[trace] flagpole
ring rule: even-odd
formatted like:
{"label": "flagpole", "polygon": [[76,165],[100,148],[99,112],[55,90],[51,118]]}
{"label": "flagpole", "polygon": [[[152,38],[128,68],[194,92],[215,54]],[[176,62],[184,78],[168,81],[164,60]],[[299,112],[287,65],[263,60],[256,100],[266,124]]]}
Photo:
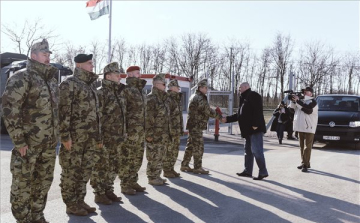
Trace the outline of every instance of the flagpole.
{"label": "flagpole", "polygon": [[110,61],[111,59],[111,30],[112,14],[112,0],[110,0],[110,6],[109,21],[109,39],[108,54],[108,63],[112,62]]}

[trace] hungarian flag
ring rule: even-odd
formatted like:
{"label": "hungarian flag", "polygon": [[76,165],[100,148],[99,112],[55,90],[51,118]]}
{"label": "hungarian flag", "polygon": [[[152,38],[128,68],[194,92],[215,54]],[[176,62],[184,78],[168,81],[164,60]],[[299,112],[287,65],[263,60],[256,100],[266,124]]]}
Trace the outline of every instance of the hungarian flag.
{"label": "hungarian flag", "polygon": [[109,0],[91,0],[86,3],[86,7],[91,20],[94,20],[105,14],[109,14],[110,8],[109,4]]}

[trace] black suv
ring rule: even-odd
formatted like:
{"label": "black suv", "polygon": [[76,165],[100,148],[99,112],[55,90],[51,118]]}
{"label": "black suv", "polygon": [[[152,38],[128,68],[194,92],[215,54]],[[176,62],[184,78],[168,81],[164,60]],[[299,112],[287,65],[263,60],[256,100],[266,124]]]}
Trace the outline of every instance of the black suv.
{"label": "black suv", "polygon": [[318,122],[317,129],[315,135],[315,140],[320,141],[334,141],[351,142],[360,143],[360,95],[331,94],[328,95],[321,95],[316,98],[319,110],[318,113]]}

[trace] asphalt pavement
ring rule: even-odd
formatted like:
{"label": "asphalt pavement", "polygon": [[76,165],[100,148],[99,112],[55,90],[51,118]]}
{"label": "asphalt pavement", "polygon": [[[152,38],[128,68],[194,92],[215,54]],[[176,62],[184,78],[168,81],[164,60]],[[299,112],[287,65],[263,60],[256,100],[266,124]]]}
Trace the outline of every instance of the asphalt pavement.
{"label": "asphalt pavement", "polygon": [[[274,134],[267,134],[264,138],[265,155],[269,177],[261,181],[256,181],[251,178],[238,177],[235,173],[243,171],[244,157],[244,140],[238,135],[221,134],[219,143],[214,141],[214,136],[205,133],[205,151],[203,159],[203,166],[210,171],[210,175],[199,175],[181,172],[181,178],[169,179],[165,186],[152,186],[148,184],[145,171],[147,162],[145,158],[139,174],[139,183],[147,188],[146,193],[139,193],[134,196],[125,196],[120,193],[119,178],[115,182],[115,193],[123,198],[123,202],[110,205],[97,205],[94,201],[94,195],[89,184],[85,202],[97,208],[97,213],[82,217],[74,216],[66,214],[59,187],[61,169],[57,159],[52,187],[49,192],[45,215],[46,219],[53,223],[64,223],[143,222],[167,223],[198,222],[216,223],[261,222],[267,223],[296,222],[320,222],[324,223],[341,222],[360,222],[360,150],[355,150],[353,145],[339,144],[334,146],[316,143],[312,152],[311,167],[308,173],[304,173],[296,168],[300,162],[300,154],[297,140],[284,140],[282,145],[278,144]],[[16,222],[12,215],[9,201],[11,181],[11,174],[9,169],[12,144],[8,136],[1,134],[1,192],[1,223],[11,223]],[[180,163],[183,157],[186,138],[183,138],[177,163],[176,170],[180,170]],[[258,169],[255,162],[253,176],[257,176]]]}

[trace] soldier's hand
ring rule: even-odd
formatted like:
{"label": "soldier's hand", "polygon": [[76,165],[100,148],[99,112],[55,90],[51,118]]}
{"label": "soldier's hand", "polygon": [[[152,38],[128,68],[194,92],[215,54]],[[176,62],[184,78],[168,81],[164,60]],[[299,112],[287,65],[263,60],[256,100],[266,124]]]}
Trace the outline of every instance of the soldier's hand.
{"label": "soldier's hand", "polygon": [[101,143],[100,143],[96,146],[98,146],[98,150],[99,149],[103,148],[103,144]]}
{"label": "soldier's hand", "polygon": [[252,126],[252,127],[255,131],[258,127]]}
{"label": "soldier's hand", "polygon": [[28,148],[28,146],[23,146],[25,147],[22,147],[18,149],[22,157],[25,156]]}
{"label": "soldier's hand", "polygon": [[148,142],[152,142],[153,140],[153,138],[151,137],[147,137],[146,140]]}
{"label": "soldier's hand", "polygon": [[221,120],[222,123],[226,123],[227,121],[226,117],[223,117]]}
{"label": "soldier's hand", "polygon": [[62,142],[62,143],[64,146],[66,150],[71,150],[72,142],[72,140],[68,140],[70,141]]}

